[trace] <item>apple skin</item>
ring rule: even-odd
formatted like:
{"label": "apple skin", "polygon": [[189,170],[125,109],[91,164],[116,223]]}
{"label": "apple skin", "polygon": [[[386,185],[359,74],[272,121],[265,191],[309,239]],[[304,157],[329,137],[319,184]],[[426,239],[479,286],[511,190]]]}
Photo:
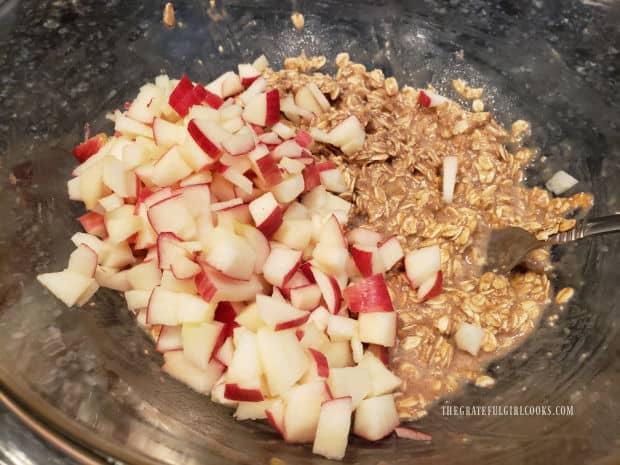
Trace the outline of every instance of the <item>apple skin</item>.
{"label": "apple skin", "polygon": [[224,393],[224,398],[235,401],[258,402],[263,401],[264,397],[262,393],[259,389],[250,389],[244,388],[235,383],[226,383]]}
{"label": "apple skin", "polygon": [[318,376],[325,378],[329,378],[329,366],[328,361],[325,355],[321,352],[315,349],[309,348],[309,350],[316,363]]}

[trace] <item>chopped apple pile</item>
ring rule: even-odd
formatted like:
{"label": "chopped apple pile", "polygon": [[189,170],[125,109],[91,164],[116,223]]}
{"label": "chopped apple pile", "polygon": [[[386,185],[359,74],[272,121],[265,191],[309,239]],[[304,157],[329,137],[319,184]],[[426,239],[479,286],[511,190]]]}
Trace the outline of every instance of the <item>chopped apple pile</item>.
{"label": "chopped apple pile", "polygon": [[[295,123],[330,109],[330,102],[313,83],[303,87],[294,95],[280,95],[278,90],[269,88],[263,74],[268,62],[262,57],[203,86],[184,76],[178,82],[162,75],[143,87],[133,102],[114,114],[115,136],[98,135],[77,146],[73,153],[80,163],[68,184],[69,198],[83,202],[89,211],[78,219],[85,231],[71,237],[76,247],[64,271],[39,275],[38,280],[68,306],[85,304],[100,286],[123,292],[129,308],[154,337],[157,349],[165,356],[163,370],[214,401],[232,407],[237,420],[266,419],[287,442],[313,443],[313,452],[334,459],[343,458],[350,432],[374,442],[396,431],[401,436],[413,436],[400,426],[393,395],[402,382],[389,368],[388,349],[396,344],[397,316],[383,275],[405,258],[399,240],[362,227],[345,231],[353,205],[337,195],[348,190],[342,171],[332,162],[320,160],[312,154],[316,138],[339,147],[345,153],[353,153],[364,145],[365,130],[354,115],[327,132],[297,130]],[[408,253],[405,260],[407,276],[422,300],[430,298],[442,291],[439,247],[430,247]],[[469,351],[475,351],[466,328],[461,331]]]}

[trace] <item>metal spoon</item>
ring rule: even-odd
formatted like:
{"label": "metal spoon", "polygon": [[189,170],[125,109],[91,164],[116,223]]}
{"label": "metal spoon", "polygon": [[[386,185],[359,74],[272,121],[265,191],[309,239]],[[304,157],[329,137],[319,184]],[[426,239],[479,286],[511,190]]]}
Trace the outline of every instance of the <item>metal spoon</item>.
{"label": "metal spoon", "polygon": [[527,254],[534,249],[571,242],[587,237],[615,232],[620,232],[620,214],[607,216],[581,221],[571,230],[551,236],[545,241],[538,240],[535,235],[521,228],[513,227],[491,231],[488,241],[485,270],[506,273],[522,262]]}

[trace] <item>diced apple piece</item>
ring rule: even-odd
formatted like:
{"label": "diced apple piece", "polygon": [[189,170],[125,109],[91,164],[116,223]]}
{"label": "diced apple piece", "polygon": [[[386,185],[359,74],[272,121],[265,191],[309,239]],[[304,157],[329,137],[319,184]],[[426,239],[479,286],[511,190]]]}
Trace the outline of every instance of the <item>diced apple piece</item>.
{"label": "diced apple piece", "polygon": [[417,430],[409,427],[399,426],[394,429],[394,431],[399,438],[401,438],[419,441],[432,441],[432,435]]}
{"label": "diced apple piece", "polygon": [[66,270],[77,273],[90,278],[94,278],[98,262],[98,257],[94,250],[85,244],[82,244],[70,254],[68,265]]}
{"label": "diced apple piece", "polygon": [[369,373],[372,387],[370,394],[373,396],[378,396],[390,393],[399,388],[402,383],[401,379],[389,370],[382,361],[377,358],[372,352],[366,351],[359,365],[367,369]]}
{"label": "diced apple piece", "polygon": [[187,359],[200,368],[206,369],[213,355],[224,326],[222,322],[212,321],[214,322],[191,324],[184,324],[182,328],[182,339],[183,351]]}
{"label": "diced apple piece", "polygon": [[283,139],[289,139],[295,137],[295,130],[289,126],[288,126],[282,122],[278,122],[272,126],[272,130],[280,137]]}
{"label": "diced apple piece", "polygon": [[87,233],[91,235],[102,237],[106,236],[105,224],[103,215],[95,212],[88,212],[78,218],[79,222]]}
{"label": "diced apple piece", "polygon": [[309,320],[315,324],[316,324],[317,328],[321,330],[321,331],[325,331],[327,327],[329,320],[330,313],[325,307],[321,306],[313,311]]}
{"label": "diced apple piece", "polygon": [[427,90],[421,90],[418,95],[418,99],[417,100],[420,105],[424,107],[429,107],[433,108],[449,101],[447,98],[440,95],[434,92]]}
{"label": "diced apple piece", "polygon": [[301,251],[280,247],[277,248],[272,248],[263,268],[263,273],[266,280],[274,286],[283,287],[294,274],[297,270],[301,262]]}
{"label": "diced apple piece", "polygon": [[344,290],[343,294],[345,299],[348,303],[351,311],[356,313],[365,312],[393,312],[394,310],[387,286],[382,274],[377,274],[351,285]]}
{"label": "diced apple piece", "polygon": [[378,249],[372,246],[355,245],[351,247],[351,255],[357,268],[363,277],[369,277],[383,272],[386,268]]}
{"label": "diced apple piece", "polygon": [[476,357],[486,337],[486,333],[482,328],[462,321],[459,325],[455,334],[455,341],[458,348]]}
{"label": "diced apple piece", "polygon": [[357,330],[357,321],[351,318],[335,315],[329,315],[327,330],[327,332],[332,342],[344,341],[348,341],[353,337]]}
{"label": "diced apple piece", "polygon": [[284,301],[279,300],[275,298],[259,294],[255,297],[261,319],[273,330],[278,331],[299,326],[305,323],[310,316],[309,312],[303,311],[296,308]]}
{"label": "diced apple piece", "polygon": [[359,313],[358,319],[360,340],[367,343],[378,344],[387,347],[393,347],[396,340],[397,318],[396,312],[375,312],[373,313]]}
{"label": "diced apple piece", "polygon": [[243,111],[243,119],[247,122],[261,126],[270,126],[278,122],[280,115],[280,97],[277,89],[275,89],[257,95],[248,101]]}
{"label": "diced apple piece", "polygon": [[322,404],[330,398],[324,381],[318,380],[312,382],[296,386],[286,393],[286,407],[284,419],[284,428],[286,441],[299,443],[310,442],[314,440]]}
{"label": "diced apple piece", "polygon": [[323,113],[323,110],[315,98],[311,90],[307,86],[303,86],[297,90],[294,99],[296,105],[302,108],[315,114],[315,115],[319,115]]}
{"label": "diced apple piece", "polygon": [[243,104],[248,104],[252,99],[252,98],[256,96],[264,91],[267,85],[267,81],[263,78],[259,77],[251,83],[249,87],[245,91],[240,94],[239,98]]}
{"label": "diced apple piece", "polygon": [[345,154],[349,155],[354,153],[361,149],[365,140],[365,132],[359,120],[353,114],[333,128],[329,133],[329,138],[331,143],[341,148]]}
{"label": "diced apple piece", "polygon": [[95,275],[95,279],[100,286],[115,290],[122,292],[128,291],[131,287],[127,279],[127,270],[119,271],[117,269],[98,266]]}
{"label": "diced apple piece", "polygon": [[382,396],[369,398],[362,401],[356,410],[353,431],[357,435],[369,441],[376,441],[381,439],[392,433],[399,424],[399,418],[394,399],[392,394]]}
{"label": "diced apple piece", "polygon": [[315,266],[312,266],[311,271],[316,282],[320,288],[328,309],[332,313],[336,313],[340,308],[342,300],[342,294],[339,285],[333,276],[327,275]]}
{"label": "diced apple piece", "polygon": [[342,173],[339,169],[335,168],[335,169],[326,170],[320,172],[320,180],[322,185],[328,190],[332,192],[338,193],[342,193],[347,191],[348,187],[345,179]]}
{"label": "diced apple piece", "polygon": [[255,262],[254,271],[257,273],[262,273],[263,268],[271,251],[271,248],[267,239],[261,231],[247,224],[235,223],[235,232],[244,238],[253,250],[255,255]]}
{"label": "diced apple piece", "polygon": [[186,384],[198,392],[205,394],[209,394],[216,382],[223,373],[226,368],[216,360],[212,360],[204,370],[196,366],[184,355],[183,351],[171,351],[164,354],[164,363],[162,370],[171,376]]}
{"label": "diced apple piece", "polygon": [[266,417],[269,422],[279,434],[283,437],[285,437],[284,421],[285,409],[285,405],[283,399],[278,399],[273,402],[271,406],[265,410]]}
{"label": "diced apple piece", "polygon": [[167,147],[183,143],[187,134],[184,127],[167,121],[161,118],[155,118],[152,125],[153,139],[158,146]]}
{"label": "diced apple piece", "polygon": [[372,388],[369,371],[364,367],[357,366],[355,367],[331,368],[328,380],[328,384],[333,397],[337,398],[342,397],[350,396],[352,400],[352,408],[355,410],[359,404],[371,391]]}
{"label": "diced apple piece", "polygon": [[458,165],[458,158],[454,156],[443,157],[443,179],[442,177],[443,198],[444,202],[449,203],[453,201]]}
{"label": "diced apple piece", "polygon": [[278,184],[272,187],[272,192],[278,202],[283,203],[287,203],[291,202],[304,192],[304,179],[302,174],[295,174],[290,176]]}
{"label": "diced apple piece", "polygon": [[260,402],[239,402],[235,413],[233,414],[234,418],[240,421],[249,419],[254,420],[267,419],[266,410],[270,409],[276,401],[275,399],[267,399]]}
{"label": "diced apple piece", "polygon": [[134,215],[134,206],[129,204],[120,207],[115,210],[105,213],[104,218],[106,228],[109,237],[109,241],[113,243],[119,243],[124,241],[139,231],[142,225],[140,218]]}
{"label": "diced apple piece", "polygon": [[384,271],[388,271],[397,263],[403,258],[404,254],[400,243],[396,237],[392,237],[380,244],[378,251],[384,266]]}
{"label": "diced apple piece", "polygon": [[147,214],[150,223],[154,230],[159,234],[165,232],[171,232],[185,240],[191,240],[196,232],[196,226],[190,211],[188,209],[181,194],[176,194],[157,203],[148,208]]}
{"label": "diced apple piece", "polygon": [[132,119],[125,115],[122,115],[116,119],[115,124],[115,131],[127,136],[142,136],[148,138],[152,138],[152,128],[138,121]]}
{"label": "diced apple piece", "polygon": [[441,254],[439,246],[430,246],[408,252],[405,257],[405,268],[408,280],[413,288],[417,288],[427,279],[436,273],[441,270]]}
{"label": "diced apple piece", "polygon": [[158,336],[156,344],[156,348],[159,352],[163,353],[171,351],[181,350],[182,348],[181,326],[162,326]]}
{"label": "diced apple piece", "polygon": [[75,305],[83,294],[88,291],[95,279],[70,270],[65,270],[60,272],[45,273],[37,276],[37,280],[55,296],[69,307]]}
{"label": "diced apple piece", "polygon": [[326,378],[329,376],[329,363],[326,356],[318,350],[311,348],[308,349],[315,364],[316,368],[316,373],[319,377]]}
{"label": "diced apple piece", "polygon": [[134,266],[131,269],[127,270],[127,278],[132,288],[139,290],[152,290],[153,288],[161,283],[162,274],[155,262],[144,262]]}
{"label": "diced apple piece", "polygon": [[443,274],[441,270],[436,273],[428,278],[424,281],[422,283],[418,289],[418,298],[425,301],[437,296],[441,293],[443,282]]}
{"label": "diced apple piece", "polygon": [[195,282],[199,293],[205,301],[212,302],[226,301],[235,302],[239,302],[251,299],[262,290],[262,284],[254,274],[248,281],[243,280],[239,280],[225,276],[224,274],[205,264],[202,264],[203,271],[195,277]]}
{"label": "diced apple piece", "polygon": [[256,257],[254,251],[248,242],[242,237],[232,232],[221,227],[216,227],[209,231],[203,238],[203,243],[206,252],[205,257],[207,263],[227,276],[235,279],[246,280],[250,278],[254,271]]}
{"label": "diced apple piece", "polygon": [[320,287],[315,284],[307,284],[307,285],[296,287],[290,289],[290,299],[293,306],[305,311],[313,310],[320,305],[322,294]]}
{"label": "diced apple piece", "polygon": [[234,330],[235,333],[236,347],[229,365],[227,373],[227,381],[242,383],[248,381],[259,379],[263,372],[258,353],[256,335],[248,329],[240,327]]}
{"label": "diced apple piece", "polygon": [[147,308],[148,304],[151,294],[152,290],[127,290],[124,294],[127,304],[128,310],[136,310],[143,309]]}
{"label": "diced apple piece", "polygon": [[275,233],[282,223],[282,210],[272,193],[268,192],[249,203],[250,212],[257,228],[268,238]]}
{"label": "diced apple piece", "polygon": [[273,239],[293,249],[302,251],[309,245],[312,237],[312,223],[306,219],[301,220],[297,219],[285,219],[273,236]]}
{"label": "diced apple piece", "polygon": [[266,377],[271,395],[276,396],[288,391],[304,374],[308,366],[308,361],[303,348],[293,333],[286,331],[274,332],[265,328],[260,328],[257,333],[259,354]]}
{"label": "diced apple piece", "polygon": [[324,456],[329,459],[338,460],[343,458],[346,450],[351,422],[352,405],[350,397],[329,400],[323,403],[320,410],[320,414],[313,446],[313,453]]}
{"label": "diced apple piece", "polygon": [[260,316],[258,309],[258,307],[255,302],[253,302],[245,307],[237,316],[235,320],[238,324],[251,331],[255,332],[262,327],[266,325]]}
{"label": "diced apple piece", "polygon": [[160,187],[170,186],[178,182],[192,173],[192,169],[184,160],[177,146],[173,146],[155,163],[151,179],[153,183]]}
{"label": "diced apple piece", "polygon": [[351,346],[348,341],[341,341],[339,342],[331,342],[320,348],[321,352],[323,352],[328,360],[330,368],[340,368],[352,366],[354,363],[352,356]]}

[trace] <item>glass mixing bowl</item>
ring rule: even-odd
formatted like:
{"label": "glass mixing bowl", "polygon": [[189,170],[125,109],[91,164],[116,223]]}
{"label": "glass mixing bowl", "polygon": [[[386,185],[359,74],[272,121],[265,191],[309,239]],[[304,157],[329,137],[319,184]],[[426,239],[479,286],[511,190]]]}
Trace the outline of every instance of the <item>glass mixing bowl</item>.
{"label": "glass mixing bowl", "polygon": [[[59,444],[80,452],[82,462],[107,456],[131,463],[190,464],[267,463],[275,456],[290,464],[329,463],[310,453],[310,446],[285,444],[265,424],[233,421],[229,410],[213,403],[159,372],[161,357],[131,319],[117,293],[102,291],[84,309],[67,309],[35,282],[36,273],[61,269],[72,246],[69,239],[81,209],[67,199],[65,182],[74,163],[69,150],[82,138],[85,121],[95,130],[112,130],[103,115],[132,98],[140,85],[163,71],[205,81],[264,52],[275,67],[288,55],[325,54],[332,62],[337,52],[348,51],[353,59],[417,87],[430,83],[451,97],[450,79],[457,76],[486,87],[486,103],[506,125],[520,117],[533,122],[533,141],[544,155],[529,169],[528,184],[541,185],[555,170],[564,169],[580,178],[580,189],[593,192],[597,201],[591,215],[617,212],[620,168],[618,73],[620,40],[618,1],[419,1],[415,2],[373,1],[175,1],[179,26],[171,31],[161,26],[162,1],[1,1],[0,5],[0,61],[1,72],[0,155],[0,381],[3,399]],[[498,383],[489,390],[470,386],[453,398],[438,403],[417,426],[434,434],[432,444],[390,438],[375,444],[352,438],[345,463],[442,463],[563,464],[616,463],[620,460],[620,341],[617,321],[620,296],[617,235],[562,247],[554,252],[553,286],[577,288],[575,298],[563,310],[550,305],[534,335],[524,345],[487,369]],[[440,408],[445,405],[571,405],[573,416],[445,416]],[[289,18],[294,9],[305,14],[305,28],[297,32]]]}

